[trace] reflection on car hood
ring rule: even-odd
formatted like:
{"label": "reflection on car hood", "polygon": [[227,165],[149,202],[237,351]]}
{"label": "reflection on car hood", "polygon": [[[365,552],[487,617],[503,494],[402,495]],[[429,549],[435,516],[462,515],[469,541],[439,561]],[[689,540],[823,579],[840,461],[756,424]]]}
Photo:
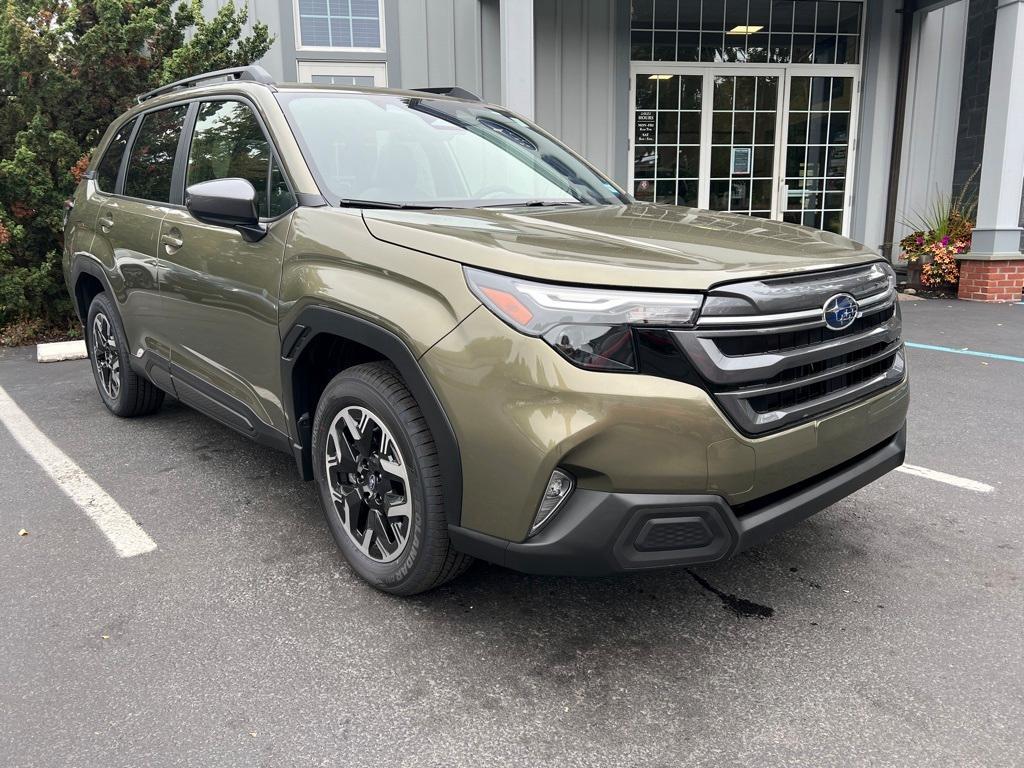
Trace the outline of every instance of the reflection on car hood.
{"label": "reflection on car hood", "polygon": [[797,272],[813,271],[868,262],[879,259],[872,251],[843,237],[808,228],[758,218],[679,207],[644,204],[624,206],[434,210],[430,211],[366,210],[363,216],[372,235],[380,240],[485,269],[559,282],[617,286],[702,290],[721,282]]}

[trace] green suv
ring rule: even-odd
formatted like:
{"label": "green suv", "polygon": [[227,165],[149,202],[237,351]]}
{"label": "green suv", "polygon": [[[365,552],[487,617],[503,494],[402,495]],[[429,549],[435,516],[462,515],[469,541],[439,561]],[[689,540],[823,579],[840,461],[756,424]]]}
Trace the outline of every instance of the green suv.
{"label": "green suv", "polygon": [[398,594],[418,593],[455,577],[476,557],[533,573],[593,575],[717,561],[762,541],[897,467],[904,458],[908,386],[893,270],[873,252],[838,236],[776,221],[638,202],[533,123],[458,89],[407,91],[275,84],[262,68],[248,67],[192,78],[152,92],[110,126],[72,202],[66,225],[63,270],[84,327],[100,398],[119,417],[152,413],[167,393],[249,437],[292,454],[302,477],[316,482],[329,527],[351,567],[375,587]]}

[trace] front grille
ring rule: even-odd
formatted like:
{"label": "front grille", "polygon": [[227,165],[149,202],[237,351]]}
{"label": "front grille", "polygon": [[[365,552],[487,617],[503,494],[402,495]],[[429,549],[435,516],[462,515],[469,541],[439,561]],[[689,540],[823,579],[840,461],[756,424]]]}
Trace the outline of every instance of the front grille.
{"label": "front grille", "polygon": [[[833,393],[847,390],[888,371],[892,367],[895,351],[891,355],[862,367],[816,383],[799,386],[779,392],[749,398],[749,404],[754,411],[760,414],[792,408]],[[799,381],[796,376],[793,381]]]}
{"label": "front grille", "polygon": [[891,305],[882,310],[858,317],[848,328],[838,331],[831,331],[822,325],[802,330],[752,336],[721,337],[718,341],[718,346],[725,355],[733,356],[785,351],[820,344],[828,340],[856,335],[891,320],[895,311],[895,305]]}
{"label": "front grille", "polygon": [[[673,336],[710,393],[741,431],[753,437],[805,422],[869,396],[903,380],[905,364],[901,336],[901,319],[892,282],[877,283],[877,264],[857,269],[820,275],[820,284],[804,276],[800,280],[800,289],[806,289],[806,298],[791,289],[780,312],[779,289],[771,280],[728,286],[720,293],[736,306],[734,296],[742,296],[748,305],[743,314],[720,314],[702,318],[694,329],[674,331]],[[834,332],[823,323],[821,298],[839,282],[835,274],[841,274],[843,289],[857,297],[862,308],[856,320],[846,329]],[[770,312],[757,312],[764,296],[773,302]],[[709,293],[709,304],[714,305],[716,292]],[[793,279],[778,282],[792,287]]]}

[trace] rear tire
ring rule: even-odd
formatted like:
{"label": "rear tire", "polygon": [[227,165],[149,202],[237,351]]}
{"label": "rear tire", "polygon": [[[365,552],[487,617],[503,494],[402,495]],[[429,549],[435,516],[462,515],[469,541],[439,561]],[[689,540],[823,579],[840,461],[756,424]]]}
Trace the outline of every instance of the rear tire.
{"label": "rear tire", "polygon": [[343,371],[329,383],[319,401],[313,423],[312,450],[314,476],[331,533],[354,571],[377,589],[397,595],[412,595],[434,588],[460,575],[472,562],[472,558],[454,550],[449,539],[436,445],[419,407],[394,367],[388,363],[367,363]]}
{"label": "rear tire", "polygon": [[85,331],[87,348],[100,397],[110,412],[120,417],[135,417],[150,414],[160,408],[164,398],[164,392],[132,370],[128,362],[130,358],[127,340],[118,315],[110,298],[104,293],[100,293],[93,299],[88,312]]}

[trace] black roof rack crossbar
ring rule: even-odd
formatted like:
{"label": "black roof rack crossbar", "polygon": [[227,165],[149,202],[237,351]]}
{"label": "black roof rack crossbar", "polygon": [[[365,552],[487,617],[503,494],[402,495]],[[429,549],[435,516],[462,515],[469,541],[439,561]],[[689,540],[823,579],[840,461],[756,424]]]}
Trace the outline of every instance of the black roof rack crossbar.
{"label": "black roof rack crossbar", "polygon": [[137,99],[139,104],[154,97],[183,88],[194,86],[204,81],[223,79],[227,81],[238,80],[260,83],[266,85],[274,85],[275,82],[269,73],[262,67],[258,65],[229,68],[205,73],[182,79],[139,95]]}
{"label": "black roof rack crossbar", "polygon": [[450,86],[446,87],[436,87],[416,88],[412,90],[421,92],[448,96],[461,99],[479,102],[483,100],[475,94],[467,90],[457,86]]}

